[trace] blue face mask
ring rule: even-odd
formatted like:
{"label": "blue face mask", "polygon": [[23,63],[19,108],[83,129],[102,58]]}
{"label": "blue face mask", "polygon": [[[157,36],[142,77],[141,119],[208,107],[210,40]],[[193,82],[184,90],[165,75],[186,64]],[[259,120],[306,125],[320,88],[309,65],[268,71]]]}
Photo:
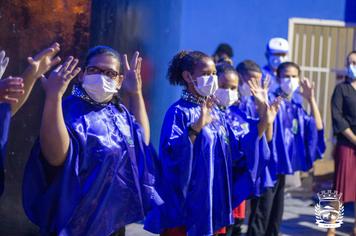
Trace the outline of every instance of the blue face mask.
{"label": "blue face mask", "polygon": [[271,54],[268,58],[268,62],[271,68],[276,69],[277,69],[280,64],[286,61],[287,61],[287,56],[280,56]]}
{"label": "blue face mask", "polygon": [[349,65],[347,69],[347,76],[348,76],[350,80],[355,80],[356,78],[356,65]]}

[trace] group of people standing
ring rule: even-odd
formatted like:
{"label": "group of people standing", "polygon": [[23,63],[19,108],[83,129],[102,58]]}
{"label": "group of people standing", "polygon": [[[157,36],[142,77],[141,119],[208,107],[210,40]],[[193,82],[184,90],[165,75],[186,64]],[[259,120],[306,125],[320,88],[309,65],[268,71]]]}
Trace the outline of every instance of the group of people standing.
{"label": "group of people standing", "polygon": [[[129,61],[126,55],[120,56],[117,51],[107,46],[97,46],[90,49],[81,70],[78,59],[69,56],[62,64],[58,55],[61,46],[56,43],[33,57],[28,58],[29,66],[21,76],[0,80],[0,99],[1,183],[3,187],[3,163],[10,119],[26,100],[35,82],[40,79],[46,94],[39,138],[35,143],[25,168],[23,183],[23,205],[28,218],[38,226],[42,235],[125,235],[125,225],[145,219],[145,230],[165,236],[239,235],[245,214],[245,201],[251,198],[251,210],[247,235],[278,235],[283,212],[285,176],[312,168],[314,161],[322,157],[325,147],[322,119],[314,96],[314,83],[301,76],[300,66],[285,59],[289,49],[288,42],[281,38],[272,38],[267,45],[268,66],[263,69],[252,60],[244,60],[234,67],[231,59],[232,52],[227,45],[222,45],[213,58],[201,51],[180,51],[171,60],[168,67],[167,77],[171,85],[183,87],[181,98],[169,107],[163,122],[158,152],[150,143],[150,127],[142,91],[141,67],[142,59],[137,51]],[[333,111],[338,117],[335,128],[344,144],[337,150],[354,154],[355,137],[353,127],[343,109],[352,114],[352,107],[345,108],[342,100],[346,93],[356,93],[347,87],[356,77],[355,73],[335,95],[338,104]],[[9,60],[2,51],[0,57],[0,78]],[[345,164],[356,163],[352,158],[346,159],[340,158],[338,168],[344,172]],[[73,86],[71,95],[63,99],[63,95],[74,77],[79,79]],[[126,107],[118,95],[118,90],[124,90],[129,101]],[[310,115],[303,107],[303,99],[309,103],[311,110]],[[337,185],[343,190],[346,180],[340,177]],[[354,192],[350,192],[348,200],[356,201]],[[348,57],[356,59],[355,53]]]}

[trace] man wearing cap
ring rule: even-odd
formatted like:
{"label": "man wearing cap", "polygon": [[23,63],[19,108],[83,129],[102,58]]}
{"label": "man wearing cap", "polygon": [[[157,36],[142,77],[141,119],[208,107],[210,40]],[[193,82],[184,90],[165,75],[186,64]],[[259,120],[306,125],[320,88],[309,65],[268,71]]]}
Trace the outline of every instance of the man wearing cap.
{"label": "man wearing cap", "polygon": [[270,77],[271,81],[270,90],[271,92],[275,91],[278,87],[278,84],[275,77],[276,77],[276,72],[279,65],[284,62],[287,61],[287,58],[289,50],[289,44],[287,40],[283,38],[275,37],[277,38],[271,38],[267,44],[266,49],[265,55],[268,63],[267,65],[263,67],[263,69],[264,79],[268,74]]}
{"label": "man wearing cap", "polygon": [[[270,83],[269,92],[273,92],[277,90],[279,87],[278,83],[276,80],[276,73],[278,66],[282,63],[287,61],[288,59],[289,48],[289,44],[287,40],[283,38],[277,37],[273,38],[271,38],[268,42],[266,46],[266,50],[265,54],[268,64],[263,67],[263,78],[270,77]],[[300,104],[302,104],[303,100],[303,98],[300,93],[299,88],[293,95],[292,99],[296,102]]]}

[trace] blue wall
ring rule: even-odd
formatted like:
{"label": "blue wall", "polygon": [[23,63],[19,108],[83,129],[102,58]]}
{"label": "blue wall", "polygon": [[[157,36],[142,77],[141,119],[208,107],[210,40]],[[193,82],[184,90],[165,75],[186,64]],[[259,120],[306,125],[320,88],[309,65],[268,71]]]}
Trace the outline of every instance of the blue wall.
{"label": "blue wall", "polygon": [[[262,65],[266,62],[264,55],[266,43],[270,37],[280,36],[286,38],[288,37],[288,19],[293,17],[308,18],[315,18],[344,21],[347,15],[349,20],[355,19],[355,9],[345,9],[346,4],[346,0],[270,0],[266,1],[258,0],[224,0],[220,1],[214,0],[183,0],[181,34],[181,48],[197,49],[212,54],[217,46],[220,42],[226,42],[232,45],[235,52],[234,62],[237,62],[248,58],[254,60]],[[348,1],[350,7],[352,1]]]}
{"label": "blue wall", "polygon": [[356,22],[355,9],[356,11],[355,0],[266,0],[186,0],[158,1],[150,0],[154,6],[157,17],[153,21],[156,26],[164,27],[156,35],[156,40],[153,53],[156,59],[156,76],[151,96],[152,106],[150,117],[152,132],[152,142],[157,146],[163,118],[168,106],[178,99],[180,95],[181,88],[169,85],[165,76],[168,67],[168,63],[175,53],[183,49],[199,50],[212,54],[219,43],[224,42],[231,44],[235,52],[234,63],[247,59],[252,59],[261,65],[265,65],[265,45],[269,38],[278,36],[288,38],[288,19],[293,17],[304,18],[315,18]]}
{"label": "blue wall", "polygon": [[149,110],[149,114],[151,129],[151,140],[155,147],[158,148],[159,139],[164,116],[170,105],[177,100],[181,92],[181,89],[170,85],[166,77],[169,62],[177,52],[180,46],[180,38],[182,1],[152,0],[142,0],[144,1],[151,2],[152,14],[149,21],[145,22],[145,27],[149,30],[153,31],[153,36],[150,40],[149,50],[146,52],[151,55],[154,68],[154,76],[150,91],[150,97],[149,97],[151,105]]}

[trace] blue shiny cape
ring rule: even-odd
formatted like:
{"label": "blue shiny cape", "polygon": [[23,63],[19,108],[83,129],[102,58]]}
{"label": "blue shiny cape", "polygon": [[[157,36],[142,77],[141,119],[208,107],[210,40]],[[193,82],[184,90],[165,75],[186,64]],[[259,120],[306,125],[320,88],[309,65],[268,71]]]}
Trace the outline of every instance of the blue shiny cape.
{"label": "blue shiny cape", "polygon": [[152,202],[158,198],[154,189],[154,177],[151,170],[154,153],[153,149],[145,145],[143,141],[143,131],[133,117],[123,105],[115,105],[111,103],[106,106],[93,105],[79,98],[71,95],[63,103],[63,110],[65,122],[70,136],[70,146],[65,163],[60,167],[54,167],[49,165],[42,156],[39,143],[35,144],[25,169],[23,184],[23,203],[26,214],[33,222],[39,226],[42,234],[46,235],[53,233],[60,235],[90,235],[105,236],[111,234],[124,225],[141,220],[149,209]]}
{"label": "blue shiny cape", "polygon": [[[266,189],[266,188],[273,187],[275,184],[278,178],[277,167],[277,161],[276,156],[272,155],[271,151],[272,149],[271,144],[272,146],[272,142],[268,142],[268,150],[270,150],[270,157],[268,163],[265,167],[262,173],[257,180],[255,186],[255,195],[258,196],[262,194]],[[238,105],[239,109],[246,115],[248,119],[259,119],[259,115],[255,103],[254,98],[255,97],[252,96],[248,97],[241,97],[240,101]],[[263,155],[262,151],[260,155]],[[265,135],[262,137],[266,138]]]}
{"label": "blue shiny cape", "polygon": [[[264,180],[260,179],[266,187],[271,187],[270,185],[275,182],[278,174],[292,174],[296,171],[308,171],[312,166],[314,161],[320,158],[326,149],[323,130],[317,131],[314,118],[306,113],[301,104],[301,101],[297,98],[293,97],[291,101],[282,100],[281,105],[274,123],[272,140],[269,144],[271,155],[270,161],[265,171]],[[255,106],[253,102],[253,97],[246,98],[241,99],[239,106],[248,116],[255,117],[259,117]],[[276,93],[269,93],[269,100],[273,102],[276,97]]]}
{"label": "blue shiny cape", "polygon": [[[161,132],[159,159],[160,167],[160,173],[158,177],[158,190],[165,203],[150,213],[145,223],[145,229],[158,234],[164,229],[185,226],[189,235],[211,235],[221,228],[233,223],[232,209],[236,207],[251,191],[250,185],[256,177],[261,162],[252,158],[247,160],[239,139],[241,135],[227,124],[224,114],[216,107],[212,108],[213,122],[203,128],[196,138],[194,144],[191,143],[188,132],[188,127],[200,117],[200,105],[181,99],[170,107],[166,114]],[[233,165],[238,167],[241,172],[238,176],[232,173]],[[255,142],[247,145],[255,150]]]}
{"label": "blue shiny cape", "polygon": [[4,162],[6,154],[6,146],[8,138],[8,134],[10,125],[11,115],[11,108],[10,104],[6,103],[0,103],[0,196],[1,196],[4,190]]}
{"label": "blue shiny cape", "polygon": [[[246,181],[251,180],[250,184],[245,186],[245,192],[235,188],[237,198],[239,203],[248,197],[255,196],[260,196],[267,186],[274,186],[275,181],[271,175],[268,167],[269,165],[271,153],[269,147],[265,134],[259,140],[258,135],[258,127],[259,119],[255,116],[248,116],[236,105],[231,105],[226,111],[226,116],[230,127],[234,130],[235,136],[239,138],[240,142],[239,143],[241,149],[246,157],[247,165],[244,166],[255,165],[248,168],[252,171],[253,175],[249,176],[248,172],[241,170],[241,166],[234,166],[233,175],[238,176],[236,179],[244,180]],[[251,190],[246,189],[248,185]],[[246,176],[242,178],[241,174]]]}
{"label": "blue shiny cape", "polygon": [[[274,121],[272,144],[270,145],[272,154],[278,163],[277,168],[277,173],[282,174],[292,174],[296,171],[307,171],[314,166],[313,165],[314,161],[321,158],[326,148],[324,137],[324,130],[317,130],[314,118],[307,113],[299,102],[293,99],[290,101],[286,100],[282,100],[275,122]],[[272,101],[276,95],[272,94],[271,93],[270,97]]]}

